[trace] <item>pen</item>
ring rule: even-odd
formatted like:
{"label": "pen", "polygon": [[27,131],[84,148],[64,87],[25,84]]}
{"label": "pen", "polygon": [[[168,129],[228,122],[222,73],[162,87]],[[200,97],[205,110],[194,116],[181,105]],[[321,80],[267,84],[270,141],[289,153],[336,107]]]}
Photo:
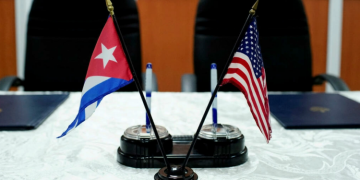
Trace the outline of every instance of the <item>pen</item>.
{"label": "pen", "polygon": [[[151,111],[151,101],[152,83],[152,64],[150,63],[148,63],[146,67],[145,87],[146,95],[146,101],[149,108]],[[151,126],[149,118],[147,114],[146,115],[146,132],[149,133],[151,132]]]}
{"label": "pen", "polygon": [[[211,66],[211,92],[212,94],[217,84],[217,67],[216,63],[212,63]],[[215,134],[217,127],[217,95],[216,95],[212,104],[213,126],[213,131]]]}

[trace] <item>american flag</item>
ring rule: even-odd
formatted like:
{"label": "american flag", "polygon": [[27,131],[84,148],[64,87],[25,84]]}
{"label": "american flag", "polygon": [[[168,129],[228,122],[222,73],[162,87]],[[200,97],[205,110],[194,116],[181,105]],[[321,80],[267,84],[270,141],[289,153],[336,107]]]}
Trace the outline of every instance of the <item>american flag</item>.
{"label": "american flag", "polygon": [[269,142],[271,135],[272,130],[271,129],[269,115],[270,112],[269,107],[267,89],[266,78],[264,66],[261,52],[259,44],[259,33],[257,29],[257,22],[255,17],[253,17],[249,26],[245,34],[245,36],[237,50],[228,69],[227,73],[222,81],[222,85],[229,83],[231,83],[242,91],[247,100],[249,106],[252,114],[257,125],[262,133],[265,137],[267,142]]}

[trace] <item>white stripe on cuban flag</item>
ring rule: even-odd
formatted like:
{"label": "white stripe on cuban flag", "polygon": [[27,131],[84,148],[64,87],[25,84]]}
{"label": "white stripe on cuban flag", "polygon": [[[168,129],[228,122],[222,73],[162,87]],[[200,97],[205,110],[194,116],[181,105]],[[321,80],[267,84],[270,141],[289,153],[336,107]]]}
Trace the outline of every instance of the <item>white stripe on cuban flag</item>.
{"label": "white stripe on cuban flag", "polygon": [[[95,110],[99,104],[101,102],[102,98],[93,102],[82,110],[86,104],[90,104],[88,103],[94,100],[86,97],[88,96],[86,96],[84,97],[85,94],[90,91],[90,94],[92,88],[110,79],[109,77],[97,76],[93,76],[87,78],[83,87],[82,94],[80,109],[78,114],[75,120],[71,123],[66,131],[60,136],[58,138],[62,137],[69,133],[69,132],[75,128],[85,120],[91,116],[95,111]],[[81,116],[84,116],[84,119],[82,120]]]}
{"label": "white stripe on cuban flag", "polygon": [[[97,76],[93,76],[88,78],[87,78],[84,85],[82,92],[82,97],[85,94],[95,86],[105,81],[110,79],[109,77]],[[101,102],[102,98],[101,99],[93,103],[87,107],[85,109],[85,119],[89,118],[95,111],[95,110],[100,102]]]}
{"label": "white stripe on cuban flag", "polygon": [[82,91],[82,95],[83,95],[92,88],[97,85],[111,78],[107,77],[101,76],[92,76],[88,78],[87,78],[83,87]]}
{"label": "white stripe on cuban flag", "polygon": [[57,138],[60,138],[64,136],[70,132],[70,131],[78,126],[93,114],[97,107],[100,103],[103,98],[103,97],[132,82],[134,80],[127,81],[120,79],[116,78],[112,78],[100,76],[91,76],[86,79],[83,89],[79,112],[74,121],[69,125],[67,130],[60,136]]}

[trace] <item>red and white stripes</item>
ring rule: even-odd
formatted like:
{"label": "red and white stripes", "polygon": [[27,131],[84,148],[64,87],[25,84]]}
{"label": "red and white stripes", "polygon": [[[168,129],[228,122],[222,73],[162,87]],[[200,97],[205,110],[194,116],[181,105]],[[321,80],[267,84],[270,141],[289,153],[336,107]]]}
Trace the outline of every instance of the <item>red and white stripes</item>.
{"label": "red and white stripes", "polygon": [[270,123],[269,114],[270,113],[268,101],[266,80],[265,71],[262,67],[262,75],[257,79],[253,71],[252,65],[248,56],[240,52],[236,52],[234,57],[224,78],[222,84],[231,83],[241,90],[245,96],[253,116],[257,125],[262,133],[265,137],[268,143],[271,138],[271,132],[272,132]]}

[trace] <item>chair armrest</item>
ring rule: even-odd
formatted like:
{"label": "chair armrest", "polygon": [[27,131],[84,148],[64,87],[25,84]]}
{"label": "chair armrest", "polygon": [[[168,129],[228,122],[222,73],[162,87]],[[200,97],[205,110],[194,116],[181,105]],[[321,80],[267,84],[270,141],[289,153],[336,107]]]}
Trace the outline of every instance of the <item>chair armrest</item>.
{"label": "chair armrest", "polygon": [[181,92],[195,92],[197,91],[197,87],[196,82],[197,84],[197,79],[196,75],[192,74],[183,74],[181,80]]}
{"label": "chair armrest", "polygon": [[332,75],[326,74],[321,74],[314,77],[314,81],[313,81],[315,85],[320,85],[324,83],[326,81],[332,86],[335,91],[350,91],[350,90],[345,82],[340,78]]}
{"label": "chair armrest", "polygon": [[16,76],[7,76],[3,78],[0,81],[0,91],[7,91],[12,87],[17,87],[23,85],[23,81],[19,78]]}

